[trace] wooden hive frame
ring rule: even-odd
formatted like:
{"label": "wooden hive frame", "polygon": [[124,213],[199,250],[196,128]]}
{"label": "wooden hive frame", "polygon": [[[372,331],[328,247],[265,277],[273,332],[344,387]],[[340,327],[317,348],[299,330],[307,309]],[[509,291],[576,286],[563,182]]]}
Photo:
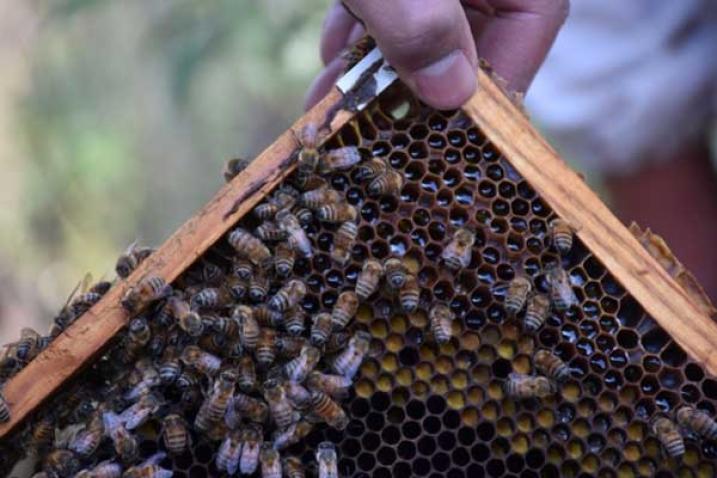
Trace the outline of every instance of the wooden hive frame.
{"label": "wooden hive frame", "polygon": [[[478,91],[463,108],[465,112],[556,213],[576,228],[578,237],[609,271],[688,355],[712,374],[717,374],[717,326],[705,309],[688,294],[610,211],[584,182],[558,155],[531,125],[528,119],[493,80],[488,72],[481,70],[478,74]],[[103,298],[59,336],[37,357],[4,385],[3,393],[11,408],[11,421],[0,425],[0,440],[9,434],[80,370],[98,356],[131,318],[119,303],[126,291],[148,275],[160,276],[168,282],[173,281],[261,200],[294,169],[299,144],[295,133],[310,122],[322,125],[322,143],[354,117],[352,91],[344,95],[335,87],[323,100],[298,120],[239,175],[219,190],[213,199],[184,224],[125,280],[118,283]]]}

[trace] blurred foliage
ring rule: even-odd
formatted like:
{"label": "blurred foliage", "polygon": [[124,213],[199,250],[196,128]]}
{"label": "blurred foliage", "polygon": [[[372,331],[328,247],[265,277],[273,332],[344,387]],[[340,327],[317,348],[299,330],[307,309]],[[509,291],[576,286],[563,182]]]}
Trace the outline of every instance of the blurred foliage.
{"label": "blurred foliage", "polygon": [[[34,296],[43,315],[60,306],[63,298],[86,271],[112,277],[115,256],[136,238],[143,244],[158,244],[214,194],[221,184],[220,172],[223,161],[233,156],[251,156],[259,152],[301,112],[304,91],[319,67],[318,40],[326,0],[212,0],[129,0],[125,1],[89,0],[36,1],[14,0],[18,8],[27,9],[38,25],[25,43],[26,78],[22,94],[11,99],[10,123],[18,144],[16,156],[1,159],[18,180],[8,210],[1,217],[0,262],[7,271],[1,279],[18,287],[38,288]],[[3,297],[3,311],[8,308],[12,297]],[[17,321],[11,313],[2,316]]]}

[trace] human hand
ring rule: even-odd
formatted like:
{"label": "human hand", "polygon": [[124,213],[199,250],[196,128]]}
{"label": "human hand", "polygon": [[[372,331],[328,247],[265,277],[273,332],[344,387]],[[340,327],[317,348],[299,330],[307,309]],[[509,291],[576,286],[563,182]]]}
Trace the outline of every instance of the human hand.
{"label": "human hand", "polygon": [[510,91],[525,92],[544,59],[568,13],[569,0],[347,0],[336,2],[330,9],[323,26],[320,51],[325,68],[313,82],[307,94],[306,103],[307,108],[319,101],[333,85],[346,65],[339,55],[345,47],[352,44],[367,32],[374,38],[386,59],[396,70],[401,78],[423,101],[439,109],[454,109],[465,103],[475,91],[478,56],[486,59],[499,76],[506,80]]}

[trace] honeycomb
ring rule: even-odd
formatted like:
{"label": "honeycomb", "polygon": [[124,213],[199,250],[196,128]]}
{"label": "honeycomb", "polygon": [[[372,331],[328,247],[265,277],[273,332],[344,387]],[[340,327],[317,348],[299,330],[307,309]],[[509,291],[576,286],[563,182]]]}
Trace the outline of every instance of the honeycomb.
{"label": "honeycomb", "polygon": [[[288,449],[312,469],[316,445],[327,440],[337,444],[340,476],[365,477],[417,476],[458,478],[487,476],[540,477],[712,477],[717,475],[717,442],[688,436],[683,457],[670,458],[650,428],[649,421],[658,412],[670,413],[684,403],[716,415],[717,380],[691,359],[624,289],[576,237],[571,252],[562,258],[551,246],[547,224],[556,215],[462,111],[436,111],[416,101],[402,85],[396,84],[330,139],[327,149],[356,145],[364,158],[383,157],[406,178],[399,197],[369,197],[364,183],[351,172],[331,172],[330,184],[360,210],[358,240],[347,265],[337,268],[328,255],[338,226],[314,221],[306,227],[316,252],[312,259],[297,259],[293,273],[306,281],[309,291],[301,306],[310,314],[330,310],[342,290],[353,288],[364,260],[403,257],[421,286],[418,312],[402,314],[394,296],[383,288],[360,307],[352,327],[368,331],[372,337],[370,352],[344,405],[351,420],[344,432],[319,426],[302,442]],[[530,278],[536,290],[547,294],[549,287],[543,270],[559,261],[566,270],[580,305],[560,315],[552,310],[545,324],[533,336],[522,332],[520,322],[508,317],[504,309],[505,285],[517,275]],[[552,397],[518,401],[505,396],[503,385],[511,372],[533,373],[532,354],[538,348],[547,348],[569,365],[571,376]],[[195,435],[191,452],[162,462],[179,477],[219,476],[214,464],[216,446]],[[470,266],[455,274],[438,261],[454,229],[468,225],[478,231]],[[429,336],[427,311],[434,302],[446,302],[456,315],[452,340],[438,346]],[[76,389],[101,382],[106,361],[102,360],[75,380],[61,401]],[[143,457],[163,449],[155,422],[140,430]],[[5,469],[19,452],[10,439],[4,445]],[[249,216],[240,222],[249,228],[257,224]],[[219,244],[208,254],[216,254],[227,244]]]}

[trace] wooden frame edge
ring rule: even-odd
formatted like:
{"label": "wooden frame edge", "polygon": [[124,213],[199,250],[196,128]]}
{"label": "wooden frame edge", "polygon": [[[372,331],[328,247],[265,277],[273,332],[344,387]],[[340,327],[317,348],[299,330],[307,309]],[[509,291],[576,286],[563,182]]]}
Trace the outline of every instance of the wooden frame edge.
{"label": "wooden frame edge", "polygon": [[578,236],[609,271],[658,323],[685,351],[688,355],[701,364],[712,374],[717,374],[717,324],[691,301],[688,295],[669,275],[576,173],[571,169],[547,143],[530,123],[527,117],[507,96],[485,71],[479,70],[477,92],[462,109],[556,213],[576,228]]}
{"label": "wooden frame edge", "polygon": [[113,338],[129,321],[130,317],[119,303],[127,290],[149,274],[161,277],[169,283],[173,281],[288,175],[293,171],[299,145],[296,135],[308,122],[323,126],[320,133],[321,144],[353,117],[355,113],[342,109],[346,97],[336,88],[332,88],[325,98],[300,118],[272,144],[251,162],[249,166],[230,182],[222,187],[211,200],[177,230],[125,280],[117,282],[102,299],[51,342],[49,346],[4,385],[2,392],[11,409],[11,417],[8,422],[0,424],[0,440],[17,428],[20,423],[66,382],[102,351]]}

